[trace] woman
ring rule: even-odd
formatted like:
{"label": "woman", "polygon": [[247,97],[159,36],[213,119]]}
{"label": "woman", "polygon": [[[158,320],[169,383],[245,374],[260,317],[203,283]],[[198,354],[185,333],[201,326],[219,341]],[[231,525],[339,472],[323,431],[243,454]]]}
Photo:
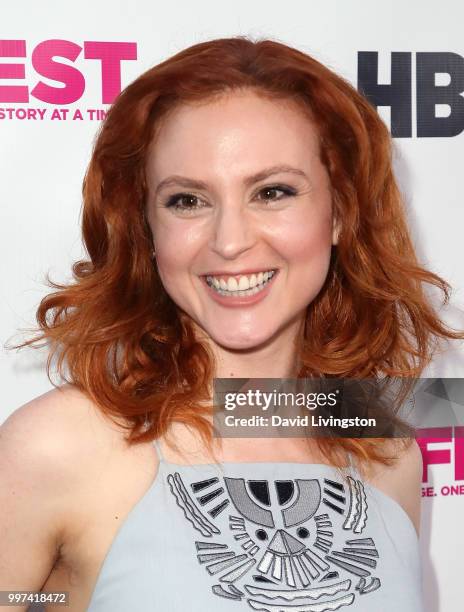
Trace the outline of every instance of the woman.
{"label": "woman", "polygon": [[212,439],[210,410],[212,378],[347,377],[418,376],[431,357],[434,339],[463,337],[445,327],[425,297],[423,282],[435,285],[448,297],[448,284],[419,266],[414,254],[392,168],[389,132],[370,105],[350,84],[304,53],[270,40],[256,42],[240,37],[197,44],[149,70],[122,92],[102,125],[84,183],[83,236],[90,260],[74,264],[74,282],[45,297],[37,312],[41,333],[25,345],[46,338],[65,384],[17,409],[2,427],[2,533],[2,588],[69,592],[70,610],[299,610],[421,610],[418,540],[421,463],[414,440],[307,439]]}

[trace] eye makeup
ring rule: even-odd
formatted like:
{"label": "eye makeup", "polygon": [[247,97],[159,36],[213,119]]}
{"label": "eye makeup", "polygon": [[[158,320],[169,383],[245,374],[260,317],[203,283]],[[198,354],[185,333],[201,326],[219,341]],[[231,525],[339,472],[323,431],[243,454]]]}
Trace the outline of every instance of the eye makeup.
{"label": "eye makeup", "polygon": [[[165,208],[170,208],[176,211],[187,212],[191,212],[205,207],[194,203],[192,200],[201,201],[198,195],[186,192],[182,192],[180,193],[174,194],[169,197],[164,204]],[[264,199],[264,201],[271,202],[277,202],[287,197],[291,197],[297,195],[298,191],[293,188],[285,185],[275,184],[276,185],[265,186],[258,191],[258,194],[277,192],[283,192],[281,196],[276,198]],[[187,199],[190,199],[190,204],[186,204]],[[183,204],[178,203],[183,200],[185,200]]]}

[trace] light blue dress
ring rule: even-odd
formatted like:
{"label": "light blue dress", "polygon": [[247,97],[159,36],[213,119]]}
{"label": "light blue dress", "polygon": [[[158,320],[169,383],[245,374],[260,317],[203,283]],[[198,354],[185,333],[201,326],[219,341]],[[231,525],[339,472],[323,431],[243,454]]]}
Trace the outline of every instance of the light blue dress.
{"label": "light blue dress", "polygon": [[151,487],[130,512],[120,528],[103,562],[88,610],[92,612],[242,612],[254,610],[266,612],[320,612],[338,610],[350,612],[422,612],[420,555],[417,535],[411,520],[398,503],[361,479],[354,466],[344,470],[320,464],[270,463],[236,463],[181,465],[165,462],[159,446],[155,443],[160,460],[158,473]]}

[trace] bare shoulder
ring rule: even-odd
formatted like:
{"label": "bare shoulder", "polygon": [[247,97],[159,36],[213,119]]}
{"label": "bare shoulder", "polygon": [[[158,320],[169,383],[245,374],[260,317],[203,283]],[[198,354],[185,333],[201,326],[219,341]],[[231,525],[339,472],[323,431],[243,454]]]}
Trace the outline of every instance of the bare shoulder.
{"label": "bare shoulder", "polygon": [[416,440],[410,439],[397,439],[385,441],[385,450],[388,455],[394,458],[392,465],[372,464],[367,477],[370,483],[393,499],[403,508],[410,518],[419,534],[420,518],[421,490],[423,463],[421,452]]}
{"label": "bare shoulder", "polygon": [[105,462],[111,453],[115,454],[124,444],[122,433],[108,421],[85,395],[71,385],[64,385],[37,397],[16,409],[0,427],[0,461],[3,467],[1,477],[4,490],[8,490],[17,497],[21,496],[29,507],[34,504],[45,504],[45,500],[57,513],[61,508],[66,516],[66,507],[75,502],[79,491]]}
{"label": "bare shoulder", "polygon": [[63,385],[33,399],[15,410],[0,427],[0,461],[3,467],[1,477],[3,491],[8,491],[17,499],[24,499],[27,507],[44,506],[44,521],[49,510],[65,532],[72,515],[71,508],[76,507],[82,494],[103,477],[109,466],[125,453],[127,446],[123,431],[102,414],[98,407],[73,385]]}
{"label": "bare shoulder", "polygon": [[60,469],[67,470],[66,477],[71,476],[73,466],[77,468],[75,459],[79,456],[81,467],[85,466],[86,460],[95,460],[96,455],[104,452],[106,443],[115,443],[121,439],[122,434],[80,390],[67,384],[42,394],[16,409],[0,427],[0,444],[10,456],[20,455],[23,459],[22,463],[26,465],[25,459],[35,459],[39,468],[42,462],[49,462],[58,476]]}
{"label": "bare shoulder", "polygon": [[422,459],[422,454],[419,446],[415,438],[398,438],[385,440],[385,450],[386,454],[394,458],[392,465],[388,467],[388,472],[393,478],[397,478],[405,479],[412,484],[417,481],[421,482],[423,464]]}
{"label": "bare shoulder", "polygon": [[12,590],[39,590],[45,582],[58,558],[62,544],[65,540],[76,503],[90,478],[101,465],[101,460],[110,447],[117,444],[117,435],[105,422],[91,403],[80,393],[69,385],[41,395],[15,410],[0,427],[0,531],[2,535],[2,546],[0,552],[0,583],[9,585]]}

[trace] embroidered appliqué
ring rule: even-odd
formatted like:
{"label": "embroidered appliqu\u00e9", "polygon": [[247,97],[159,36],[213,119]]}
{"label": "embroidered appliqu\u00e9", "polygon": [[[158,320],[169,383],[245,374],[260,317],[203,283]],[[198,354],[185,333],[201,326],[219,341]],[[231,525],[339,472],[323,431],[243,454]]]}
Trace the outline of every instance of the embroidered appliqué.
{"label": "embroidered appliqu\u00e9", "polygon": [[[381,581],[375,574],[379,555],[373,539],[364,534],[368,519],[368,505],[363,482],[347,476],[347,485],[330,479],[258,480],[224,477],[216,477],[186,484],[180,474],[176,472],[166,477],[177,504],[193,528],[202,535],[203,539],[195,541],[197,559],[213,579],[212,592],[217,596],[240,602],[246,602],[251,609],[266,612],[318,612],[333,611],[353,604],[356,598],[373,592],[381,587]],[[341,550],[334,550],[333,543],[335,528],[341,529],[348,536]],[[221,535],[228,528],[235,542],[233,548],[221,541]],[[222,515],[227,507],[230,514]]]}

